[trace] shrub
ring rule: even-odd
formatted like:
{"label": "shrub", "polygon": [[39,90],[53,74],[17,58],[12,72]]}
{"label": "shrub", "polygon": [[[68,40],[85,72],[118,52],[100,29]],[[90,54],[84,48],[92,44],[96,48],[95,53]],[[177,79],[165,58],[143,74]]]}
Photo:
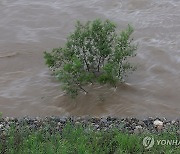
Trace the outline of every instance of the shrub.
{"label": "shrub", "polygon": [[128,58],[137,55],[133,52],[137,49],[137,45],[131,43],[133,39],[130,37],[133,32],[133,28],[129,25],[125,30],[120,33],[116,31],[116,25],[108,20],[104,21],[104,22],[99,19],[87,22],[86,24],[83,24],[78,21],[76,25],[75,31],[67,38],[67,41],[64,47],[57,48],[53,49],[51,53],[44,51],[44,57],[46,60],[46,64],[50,67],[54,74],[63,84],[63,89],[69,94],[74,97],[78,94],[79,91],[83,91],[87,93],[83,86],[89,83],[98,83],[105,84],[109,83],[113,86],[116,86],[117,82],[123,82],[128,72],[135,70],[135,67],[128,62]]}

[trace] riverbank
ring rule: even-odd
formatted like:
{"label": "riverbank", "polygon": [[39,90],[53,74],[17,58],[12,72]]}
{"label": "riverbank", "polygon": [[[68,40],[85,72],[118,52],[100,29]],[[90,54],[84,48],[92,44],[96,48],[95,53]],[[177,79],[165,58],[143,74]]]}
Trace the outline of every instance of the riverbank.
{"label": "riverbank", "polygon": [[[85,117],[54,117],[38,118],[40,117],[32,118],[28,117],[18,118],[13,118],[5,117],[0,119],[0,149],[1,153],[28,153],[28,151],[31,153],[92,153],[152,153],[169,153],[170,151],[174,153],[179,153],[180,151],[179,147],[180,131],[180,119],[170,121],[163,118],[149,118],[142,120],[134,118],[126,118],[104,117],[100,118],[87,116]],[[150,145],[143,145],[144,138],[148,136],[153,137],[153,140],[158,141],[158,140],[163,141],[173,140],[172,144],[167,146],[165,141],[163,145],[153,144],[153,147],[147,147]],[[177,141],[177,143],[173,141]]]}
{"label": "riverbank", "polygon": [[154,118],[150,117],[145,119],[129,118],[108,117],[92,117],[88,116],[78,117],[55,116],[51,116],[43,118],[37,117],[34,118],[26,116],[26,117],[19,118],[9,117],[4,117],[0,118],[0,134],[9,129],[12,125],[15,127],[21,127],[25,125],[30,128],[35,129],[40,129],[48,125],[54,129],[61,131],[62,128],[68,123],[72,124],[73,125],[81,125],[86,128],[89,127],[96,131],[103,130],[105,131],[110,129],[115,128],[121,131],[126,131],[131,134],[134,133],[139,133],[152,132],[150,133],[169,131],[172,127],[177,129],[177,131],[179,130],[180,126],[180,119],[172,120],[168,120],[165,118]]}

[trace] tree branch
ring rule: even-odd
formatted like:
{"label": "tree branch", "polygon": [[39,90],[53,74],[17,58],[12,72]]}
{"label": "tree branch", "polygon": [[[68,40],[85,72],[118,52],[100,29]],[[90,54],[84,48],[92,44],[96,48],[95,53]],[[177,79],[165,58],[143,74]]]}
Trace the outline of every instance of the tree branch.
{"label": "tree branch", "polygon": [[88,73],[90,71],[89,66],[86,59],[86,54],[84,50],[85,50],[83,45],[82,48],[82,49],[84,60],[84,61],[86,65]]}
{"label": "tree branch", "polygon": [[101,57],[102,59],[101,55],[98,62],[98,66],[97,69],[99,70],[97,70],[99,73],[100,69]]}

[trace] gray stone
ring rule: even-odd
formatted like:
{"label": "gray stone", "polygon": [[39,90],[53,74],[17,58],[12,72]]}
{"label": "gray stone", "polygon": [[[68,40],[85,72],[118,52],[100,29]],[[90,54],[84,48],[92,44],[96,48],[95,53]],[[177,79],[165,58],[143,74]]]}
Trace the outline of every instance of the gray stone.
{"label": "gray stone", "polygon": [[102,123],[107,123],[107,118],[101,118],[100,121]]}
{"label": "gray stone", "polygon": [[142,126],[136,126],[136,128],[134,130],[134,134],[142,134],[143,133],[143,129]]}
{"label": "gray stone", "polygon": [[144,122],[140,120],[138,123],[138,125],[143,126],[144,128],[145,124]]}
{"label": "gray stone", "polygon": [[178,134],[180,137],[180,130],[178,130],[177,132],[177,136]]}

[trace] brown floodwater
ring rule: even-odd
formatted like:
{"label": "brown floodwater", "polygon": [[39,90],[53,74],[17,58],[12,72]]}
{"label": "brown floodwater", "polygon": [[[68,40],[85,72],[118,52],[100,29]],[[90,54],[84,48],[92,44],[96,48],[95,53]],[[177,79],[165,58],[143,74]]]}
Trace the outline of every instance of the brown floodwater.
{"label": "brown floodwater", "polygon": [[[176,118],[180,116],[180,0],[96,0],[16,0],[1,0],[0,3],[0,111],[5,116],[23,116],[27,115],[32,116],[65,115],[82,115],[105,116],[110,115],[114,116],[131,117],[164,116],[170,118]],[[89,92],[87,95],[81,94],[74,100],[67,97],[60,88],[61,84],[52,77],[47,67],[44,63],[43,54],[44,50],[50,51],[54,47],[58,47],[63,45],[67,36],[74,28],[74,24],[76,20],[84,21],[96,19],[96,18],[109,19],[117,23],[119,29],[122,30],[129,24],[134,25],[135,31],[133,35],[135,42],[139,44],[138,55],[133,60],[138,69],[127,80],[127,84],[119,85],[116,90],[108,86],[89,85],[86,87]]]}

